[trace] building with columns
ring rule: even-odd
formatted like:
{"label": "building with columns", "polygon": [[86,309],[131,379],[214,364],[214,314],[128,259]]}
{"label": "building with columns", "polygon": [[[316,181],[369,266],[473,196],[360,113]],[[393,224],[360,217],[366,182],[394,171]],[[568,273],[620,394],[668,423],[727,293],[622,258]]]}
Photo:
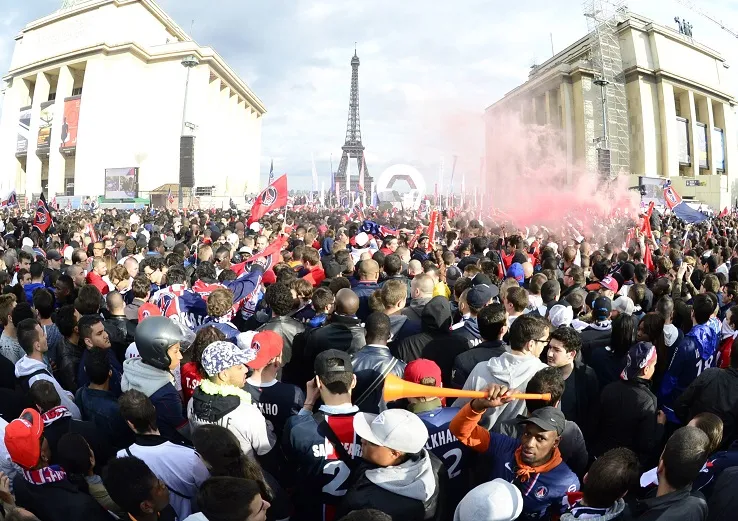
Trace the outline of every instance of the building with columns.
{"label": "building with columns", "polygon": [[[619,172],[630,177],[630,186],[637,186],[640,179],[645,177],[671,181],[682,198],[698,200],[718,210],[731,205],[730,186],[738,180],[738,135],[734,86],[728,84],[728,64],[720,54],[674,29],[660,25],[633,13],[629,13],[616,29],[625,87],[627,122],[623,127],[629,146],[629,172]],[[486,109],[487,117],[504,111],[518,114],[525,123],[551,126],[561,131],[561,146],[566,155],[568,182],[580,167],[595,172],[598,166],[598,136],[602,135],[601,122],[597,117],[601,107],[601,89],[595,82],[598,74],[593,67],[589,36],[585,36],[540,65],[533,66],[526,82],[509,92],[500,100]],[[489,137],[491,130],[488,123],[487,147],[494,146]]]}
{"label": "building with columns", "polygon": [[193,136],[193,159],[189,159],[197,194],[231,196],[258,191],[262,116],[267,111],[259,98],[212,48],[199,46],[152,0],[91,0],[65,3],[65,8],[29,24],[17,35],[9,72],[3,77],[5,92],[0,129],[0,194],[12,190],[32,198],[43,191],[49,199],[58,195],[105,196],[109,199],[141,197],[169,182],[179,186],[181,136]]}

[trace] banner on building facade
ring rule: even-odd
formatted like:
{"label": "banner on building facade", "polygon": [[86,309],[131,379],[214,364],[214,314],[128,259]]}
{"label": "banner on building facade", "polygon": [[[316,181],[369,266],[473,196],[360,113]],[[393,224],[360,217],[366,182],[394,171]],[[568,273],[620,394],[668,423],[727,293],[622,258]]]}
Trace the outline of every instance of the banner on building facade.
{"label": "banner on building facade", "polygon": [[138,197],[138,168],[113,168],[105,170],[105,199],[132,199]]}
{"label": "banner on building facade", "polygon": [[30,131],[31,111],[31,107],[20,108],[19,119],[19,123],[16,150],[16,154],[23,154],[27,153],[28,147],[28,140]]}
{"label": "banner on building facade", "polygon": [[61,131],[61,149],[70,149],[76,147],[77,143],[77,135],[81,98],[79,95],[74,97],[66,98],[64,102],[64,118]]}
{"label": "banner on building facade", "polygon": [[689,142],[688,121],[682,117],[677,117],[678,156],[680,164],[690,164]]}
{"label": "banner on building facade", "polygon": [[37,148],[42,149],[50,147],[51,133],[53,122],[53,111],[54,101],[48,101],[50,102],[45,102],[40,105],[39,123],[39,127],[37,144]]}
{"label": "banner on building facade", "polygon": [[722,129],[718,128],[713,128],[713,150],[715,165],[717,170],[725,171],[725,152],[724,133]]}
{"label": "banner on building facade", "polygon": [[698,152],[698,162],[699,168],[708,168],[707,134],[707,128],[705,124],[697,122],[697,136],[696,136]]}

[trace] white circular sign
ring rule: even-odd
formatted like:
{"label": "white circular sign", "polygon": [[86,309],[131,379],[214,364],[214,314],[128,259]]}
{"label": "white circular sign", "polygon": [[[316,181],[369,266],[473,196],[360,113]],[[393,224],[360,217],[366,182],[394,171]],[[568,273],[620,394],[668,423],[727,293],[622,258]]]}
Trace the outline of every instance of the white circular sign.
{"label": "white circular sign", "polygon": [[[380,201],[383,201],[402,204],[404,208],[418,209],[426,191],[426,183],[424,178],[420,172],[415,168],[409,165],[401,164],[391,166],[384,170],[376,181],[377,185],[377,191]],[[410,187],[409,191],[405,189],[400,191],[397,185],[404,180]]]}

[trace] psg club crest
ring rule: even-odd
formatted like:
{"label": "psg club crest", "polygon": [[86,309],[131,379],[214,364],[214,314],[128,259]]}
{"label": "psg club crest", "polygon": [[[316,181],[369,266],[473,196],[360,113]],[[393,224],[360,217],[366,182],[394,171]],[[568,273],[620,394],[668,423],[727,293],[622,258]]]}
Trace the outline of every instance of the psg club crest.
{"label": "psg club crest", "polygon": [[276,202],[278,195],[277,191],[274,187],[270,185],[270,186],[266,188],[262,195],[262,204],[266,206],[270,206]]}
{"label": "psg club crest", "polygon": [[257,341],[253,341],[251,347],[251,349],[258,353],[260,350],[260,343]]}
{"label": "psg club crest", "polygon": [[537,489],[535,493],[535,497],[538,499],[542,499],[543,498],[547,495],[548,491],[548,489],[544,486],[542,486]]}
{"label": "psg club crest", "polygon": [[47,223],[47,221],[48,217],[46,212],[40,209],[38,209],[36,215],[36,223],[40,225],[43,225]]}

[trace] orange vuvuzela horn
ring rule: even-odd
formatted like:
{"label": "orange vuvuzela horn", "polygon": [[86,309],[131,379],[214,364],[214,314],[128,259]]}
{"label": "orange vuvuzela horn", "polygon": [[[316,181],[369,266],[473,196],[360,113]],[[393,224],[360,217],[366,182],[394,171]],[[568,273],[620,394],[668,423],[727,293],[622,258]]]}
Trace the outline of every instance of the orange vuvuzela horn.
{"label": "orange vuvuzela horn", "polygon": [[[483,391],[461,390],[450,388],[434,387],[408,382],[394,375],[389,375],[385,378],[383,396],[385,402],[389,402],[403,398],[432,397],[439,397],[437,398],[450,397],[479,398],[483,399],[489,396]],[[551,397],[550,393],[537,394],[523,393],[512,393],[512,398],[523,400],[528,399],[550,401]]]}

